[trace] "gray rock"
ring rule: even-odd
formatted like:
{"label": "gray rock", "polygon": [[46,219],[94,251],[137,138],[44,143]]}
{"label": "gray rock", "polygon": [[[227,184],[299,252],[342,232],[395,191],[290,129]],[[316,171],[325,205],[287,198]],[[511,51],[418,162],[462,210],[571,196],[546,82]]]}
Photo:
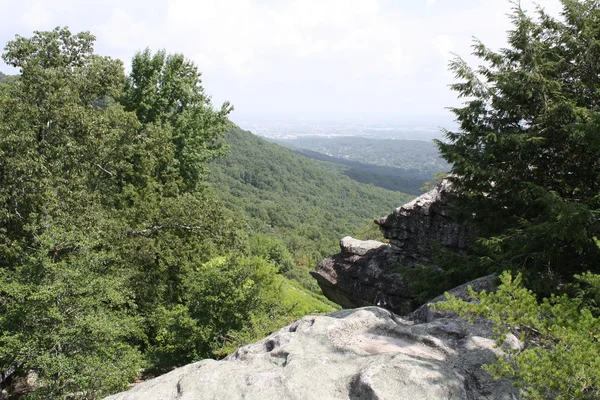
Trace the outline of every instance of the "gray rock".
{"label": "gray rock", "polygon": [[491,362],[502,351],[493,345],[489,323],[470,325],[458,318],[440,318],[424,324],[415,324],[381,308],[370,307],[353,310],[345,310],[325,316],[306,317],[276,332],[265,339],[242,348],[221,361],[205,360],[179,368],[167,374],[140,384],[128,391],[108,397],[107,400],[145,400],[240,399],[253,400],[278,399],[285,400],[326,399],[330,400],[439,399],[474,399],[505,400],[518,398],[518,391],[506,380],[495,381],[479,367],[484,363]]}
{"label": "gray rock", "polygon": [[473,235],[473,231],[458,223],[448,214],[448,209],[453,205],[453,197],[451,191],[451,183],[446,179],[433,190],[418,197],[412,201],[394,210],[394,212],[376,222],[379,226],[385,238],[389,240],[397,260],[404,266],[411,267],[417,264],[432,264],[432,245],[436,243],[450,250],[461,252],[467,249],[469,240]]}
{"label": "gray rock", "polygon": [[399,314],[404,314],[412,310],[412,297],[409,289],[402,277],[396,272],[390,245],[375,241],[360,241],[346,236],[340,243],[341,252],[335,255],[322,260],[315,271],[311,271],[311,275],[317,280],[325,296],[345,308],[352,308],[373,305],[378,305]]}
{"label": "gray rock", "polygon": [[362,256],[368,253],[369,251],[377,249],[385,245],[384,243],[377,241],[373,240],[369,240],[365,241],[355,239],[349,236],[343,238],[340,242],[340,246],[342,253]]}
{"label": "gray rock", "polygon": [[[466,283],[450,290],[447,293],[466,301],[471,301],[468,291],[469,286],[476,292],[480,292],[484,290],[489,293],[496,291],[499,278],[494,274],[485,276]],[[429,322],[442,317],[453,317],[457,315],[450,311],[446,311],[434,310],[430,305],[446,300],[445,294],[443,294],[434,298],[427,303],[422,305],[409,315],[408,318],[418,323]]]}
{"label": "gray rock", "polygon": [[413,268],[418,264],[437,268],[433,263],[433,245],[437,244],[456,252],[466,252],[469,239],[475,234],[469,229],[459,224],[448,215],[448,209],[453,202],[449,180],[445,180],[431,191],[396,209],[393,213],[376,221],[384,235],[391,242],[387,244],[375,241],[362,241],[347,237],[343,238],[340,244],[341,252],[321,261],[312,275],[318,282],[325,296],[345,308],[373,305],[378,305],[399,314],[404,314],[412,310],[417,304],[409,281],[399,273],[400,267]]}

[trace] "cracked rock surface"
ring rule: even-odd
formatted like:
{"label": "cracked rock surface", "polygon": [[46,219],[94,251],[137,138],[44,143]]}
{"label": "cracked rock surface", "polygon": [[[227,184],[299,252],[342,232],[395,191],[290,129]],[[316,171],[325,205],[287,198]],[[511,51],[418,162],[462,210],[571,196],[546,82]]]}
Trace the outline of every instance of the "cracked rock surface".
{"label": "cracked rock surface", "polygon": [[304,400],[309,399],[379,400],[390,399],[489,399],[506,400],[518,398],[518,391],[506,380],[495,381],[479,368],[482,364],[491,362],[501,350],[494,346],[489,323],[480,321],[472,325],[456,317],[441,317],[425,323],[413,323],[377,306],[357,309],[344,310],[325,316],[307,316],[260,341],[241,348],[221,361],[205,360],[176,369],[164,375],[142,383],[130,390],[107,398],[111,400],[138,400],[245,399],[249,400],[284,399]]}

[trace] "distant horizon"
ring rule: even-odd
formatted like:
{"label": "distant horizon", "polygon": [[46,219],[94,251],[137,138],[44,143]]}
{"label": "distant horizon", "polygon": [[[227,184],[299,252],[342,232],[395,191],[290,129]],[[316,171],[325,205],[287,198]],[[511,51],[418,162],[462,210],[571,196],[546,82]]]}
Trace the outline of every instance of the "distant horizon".
{"label": "distant horizon", "polygon": [[454,115],[449,112],[445,114],[437,114],[407,115],[400,112],[396,114],[391,113],[387,114],[356,114],[356,113],[324,115],[306,114],[307,115],[288,113],[271,113],[259,112],[253,113],[233,111],[231,119],[237,121],[255,121],[310,123],[352,123],[369,125],[386,124],[402,124],[408,126],[450,124],[454,123]]}
{"label": "distant horizon", "polygon": [[413,140],[428,141],[435,139],[443,139],[443,129],[453,130],[457,128],[456,123],[434,117],[425,119],[411,118],[404,118],[400,115],[396,116],[366,116],[358,118],[330,117],[325,119],[278,115],[247,115],[246,118],[230,118],[233,122],[241,128],[262,137],[279,140],[288,140],[303,137],[360,137],[377,139]]}

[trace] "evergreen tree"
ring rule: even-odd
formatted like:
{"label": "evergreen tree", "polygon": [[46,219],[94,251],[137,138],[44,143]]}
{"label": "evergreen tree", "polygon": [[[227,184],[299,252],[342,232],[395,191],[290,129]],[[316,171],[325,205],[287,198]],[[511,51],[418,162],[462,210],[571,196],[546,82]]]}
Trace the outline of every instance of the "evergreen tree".
{"label": "evergreen tree", "polygon": [[474,224],[480,231],[479,274],[495,269],[521,269],[537,285],[544,281],[551,286],[575,273],[598,268],[598,249],[591,238],[600,234],[600,119],[598,99],[600,94],[600,3],[596,0],[561,0],[563,7],[562,17],[554,18],[538,8],[536,18],[531,17],[516,2],[512,16],[513,27],[508,36],[509,47],[496,52],[476,41],[473,53],[485,63],[474,71],[459,57],[450,64],[460,82],[451,86],[460,96],[467,99],[463,106],[452,109],[460,125],[460,131],[446,133],[447,142],[438,142],[442,155],[453,164],[453,181],[458,197],[458,211],[463,221]]}
{"label": "evergreen tree", "polygon": [[503,344],[508,334],[515,334],[520,340],[520,345],[517,349],[504,348],[505,354],[494,363],[483,367],[495,377],[512,379],[524,398],[539,400],[571,399],[588,400],[598,399],[600,395],[600,345],[599,341],[600,323],[598,303],[600,299],[600,275],[587,273],[575,276],[577,295],[572,297],[553,295],[539,302],[536,294],[523,286],[521,274],[513,277],[507,271],[500,276],[502,283],[495,293],[475,293],[470,289],[471,298],[477,301],[463,301],[447,294],[448,301],[437,303],[436,308],[455,311],[465,318],[483,317],[494,322],[498,347]]}

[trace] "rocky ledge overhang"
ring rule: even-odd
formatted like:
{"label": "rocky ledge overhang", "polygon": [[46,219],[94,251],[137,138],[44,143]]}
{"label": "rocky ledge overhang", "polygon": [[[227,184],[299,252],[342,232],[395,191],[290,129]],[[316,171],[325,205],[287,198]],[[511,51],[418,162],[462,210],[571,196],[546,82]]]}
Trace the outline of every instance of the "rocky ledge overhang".
{"label": "rocky ledge overhang", "polygon": [[[426,306],[410,318],[402,318],[382,308],[371,307],[340,311],[326,316],[307,316],[258,342],[245,346],[221,361],[205,360],[176,369],[164,375],[137,385],[129,391],[111,396],[106,400],[190,400],[194,399],[297,400],[313,399],[344,400],[364,400],[409,399],[414,400],[465,399],[511,400],[519,398],[518,390],[507,380],[495,380],[480,368],[482,364],[490,363],[508,347],[516,348],[521,344],[510,334],[503,347],[496,347],[492,335],[491,323],[479,319],[472,325],[450,313],[433,312]],[[494,277],[486,277],[473,284],[478,288],[493,286]],[[453,293],[464,298],[467,290],[463,287]]]}
{"label": "rocky ledge overhang", "polygon": [[433,261],[433,247],[438,246],[456,252],[466,252],[469,240],[474,235],[469,229],[455,221],[447,212],[453,203],[453,199],[450,182],[445,180],[433,190],[394,210],[391,214],[376,221],[389,244],[373,241],[359,241],[348,236],[340,241],[341,252],[321,261],[311,274],[318,282],[326,297],[346,308],[371,305],[378,305],[399,314],[407,313],[415,305],[410,283],[399,271],[403,268],[414,268],[417,264],[436,268]]}
{"label": "rocky ledge overhang", "polygon": [[341,252],[321,261],[315,271],[311,271],[311,275],[316,279],[326,297],[345,308],[352,308],[373,305],[382,307],[399,314],[403,314],[411,310],[412,299],[409,287],[396,269],[395,258],[391,245],[375,241],[361,241],[346,236],[340,242]]}

